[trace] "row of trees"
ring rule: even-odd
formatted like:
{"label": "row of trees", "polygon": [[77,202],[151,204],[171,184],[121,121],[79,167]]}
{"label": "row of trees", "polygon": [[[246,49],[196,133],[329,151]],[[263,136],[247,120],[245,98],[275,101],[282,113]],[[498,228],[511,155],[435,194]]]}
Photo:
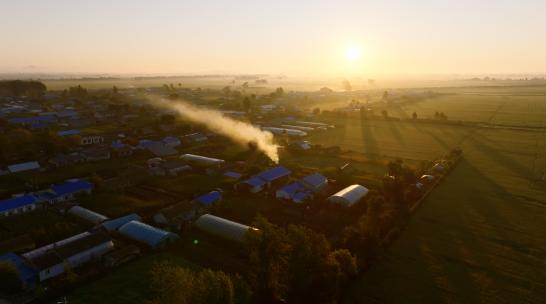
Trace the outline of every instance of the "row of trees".
{"label": "row of trees", "polygon": [[215,304],[237,304],[248,303],[250,300],[251,292],[247,283],[239,276],[231,276],[221,271],[215,271],[207,269],[196,272],[187,268],[180,267],[168,262],[163,262],[153,266],[151,273],[151,287],[154,293],[154,298],[149,302],[152,304]]}
{"label": "row of trees", "polygon": [[11,97],[27,96],[37,98],[43,96],[47,89],[45,85],[42,82],[36,81],[11,80],[13,81],[0,81],[0,96],[13,96]]}
{"label": "row of trees", "polygon": [[23,128],[16,128],[0,135],[0,163],[8,162],[14,158],[22,158],[29,159],[36,158],[44,154],[49,155],[69,151],[78,145],[80,140],[79,136],[60,137],[52,131],[48,131],[32,132]]}

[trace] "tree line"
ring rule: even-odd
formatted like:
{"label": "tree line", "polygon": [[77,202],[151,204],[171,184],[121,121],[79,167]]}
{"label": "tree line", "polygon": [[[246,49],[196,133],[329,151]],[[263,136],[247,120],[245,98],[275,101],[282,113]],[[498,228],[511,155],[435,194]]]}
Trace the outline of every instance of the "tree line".
{"label": "tree line", "polygon": [[30,80],[31,81],[19,80],[10,80],[8,81],[0,81],[0,96],[5,96],[18,97],[22,96],[37,97],[42,97],[45,93],[47,89],[43,82]]}

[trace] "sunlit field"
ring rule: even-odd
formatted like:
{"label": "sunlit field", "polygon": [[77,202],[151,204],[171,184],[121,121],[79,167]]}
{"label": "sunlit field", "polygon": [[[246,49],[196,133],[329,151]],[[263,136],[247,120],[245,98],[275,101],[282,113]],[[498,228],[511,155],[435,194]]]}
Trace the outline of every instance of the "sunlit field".
{"label": "sunlit field", "polygon": [[463,93],[441,95],[437,97],[401,105],[385,106],[391,116],[402,118],[410,118],[414,112],[421,118],[434,119],[435,112],[442,112],[447,115],[450,120],[465,121],[515,126],[527,126],[546,127],[544,118],[546,115],[546,93],[536,92],[525,90],[527,94],[515,95],[490,95],[483,93]]}
{"label": "sunlit field", "polygon": [[[454,147],[461,147],[465,158],[442,185],[438,187],[417,212],[407,229],[388,251],[352,289],[345,299],[346,303],[434,302],[481,303],[539,303],[545,298],[546,238],[542,232],[546,230],[546,222],[540,220],[546,209],[546,131],[542,129],[519,130],[515,128],[500,128],[375,119],[366,121],[356,114],[334,120],[338,128],[314,136],[313,141],[362,152],[371,157],[399,157],[409,159],[427,159],[441,155]],[[414,111],[430,115],[437,111],[443,111],[452,119],[462,119],[479,122],[528,126],[544,126],[546,122],[545,98],[538,96],[471,96],[449,95],[401,107],[409,116]]]}

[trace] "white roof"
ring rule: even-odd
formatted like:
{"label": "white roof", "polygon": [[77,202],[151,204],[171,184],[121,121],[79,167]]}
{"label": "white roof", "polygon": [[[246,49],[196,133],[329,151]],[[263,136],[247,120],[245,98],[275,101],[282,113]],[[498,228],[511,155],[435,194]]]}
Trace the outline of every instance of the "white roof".
{"label": "white roof", "polygon": [[108,218],[108,217],[85,208],[78,206],[74,206],[68,210],[68,213],[81,218],[90,222],[94,224],[99,224],[109,219]]}
{"label": "white roof", "polygon": [[369,190],[363,186],[356,184],[347,187],[329,197],[328,200],[342,203],[346,204],[351,205],[357,202],[368,194]]}
{"label": "white roof", "polygon": [[198,228],[204,231],[209,233],[229,240],[238,241],[242,241],[244,237],[247,232],[251,227],[238,223],[222,218],[208,214],[204,214],[198,218],[195,224]]}
{"label": "white roof", "polygon": [[8,170],[12,173],[20,172],[30,170],[35,170],[40,168],[40,164],[36,161],[30,161],[32,162],[21,163],[8,166]]}
{"label": "white roof", "polygon": [[179,157],[181,159],[189,163],[194,163],[211,166],[221,164],[225,162],[224,160],[197,155],[191,154],[185,154]]}

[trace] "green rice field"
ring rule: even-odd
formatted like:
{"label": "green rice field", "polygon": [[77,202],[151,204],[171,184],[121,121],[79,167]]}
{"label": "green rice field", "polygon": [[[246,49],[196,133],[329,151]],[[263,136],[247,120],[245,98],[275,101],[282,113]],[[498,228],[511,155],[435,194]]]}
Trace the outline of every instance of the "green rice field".
{"label": "green rice field", "polygon": [[[363,152],[371,158],[398,157],[415,160],[436,158],[454,147],[462,147],[464,159],[450,175],[425,201],[401,235],[372,266],[369,272],[353,285],[345,299],[345,303],[542,303],[546,297],[546,189],[546,133],[544,129],[525,129],[452,125],[439,123],[422,123],[410,121],[362,120],[358,114],[336,120],[337,128],[311,136],[312,142],[327,145],[338,145],[343,148]],[[471,117],[475,121],[545,126],[546,120],[546,98],[532,97],[483,97],[474,107],[470,101],[465,108],[454,104],[451,96],[444,96],[436,105],[432,99],[412,106],[442,111],[441,107],[452,108],[444,111],[449,116]]]}

